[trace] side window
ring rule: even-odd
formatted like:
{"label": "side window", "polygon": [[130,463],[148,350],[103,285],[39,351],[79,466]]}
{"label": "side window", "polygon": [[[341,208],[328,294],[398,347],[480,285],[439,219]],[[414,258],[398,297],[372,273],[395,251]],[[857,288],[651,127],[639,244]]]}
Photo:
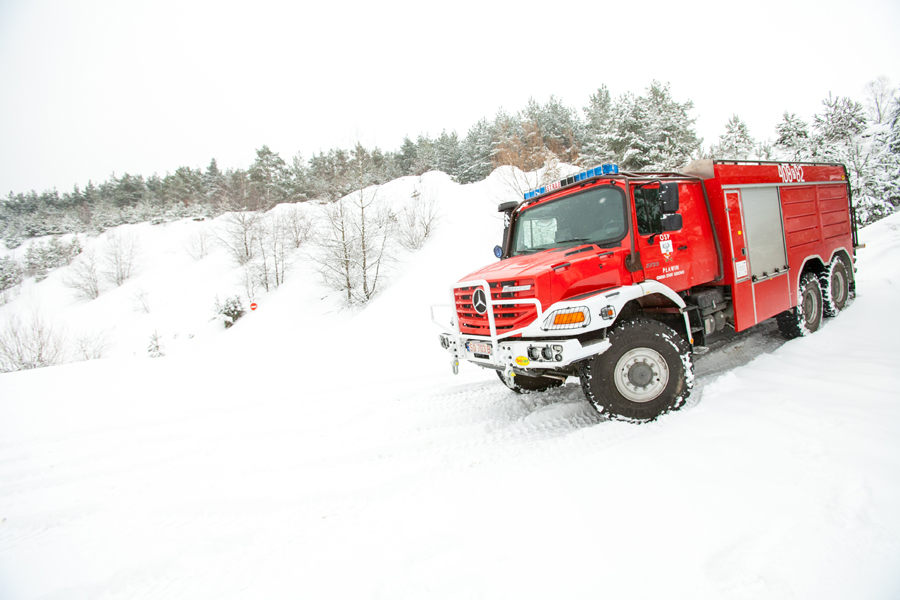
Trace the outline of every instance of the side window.
{"label": "side window", "polygon": [[655,189],[645,187],[634,189],[634,196],[636,217],[638,224],[638,231],[640,235],[645,235],[658,234],[663,232],[662,222],[663,212],[663,208],[660,199],[660,192],[658,188]]}

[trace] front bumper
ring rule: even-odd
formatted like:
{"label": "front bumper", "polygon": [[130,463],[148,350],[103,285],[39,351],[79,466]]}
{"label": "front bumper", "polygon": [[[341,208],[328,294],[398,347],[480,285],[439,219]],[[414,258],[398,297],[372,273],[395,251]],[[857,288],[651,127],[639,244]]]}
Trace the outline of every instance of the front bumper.
{"label": "front bumper", "polygon": [[498,370],[506,373],[535,374],[535,372],[561,370],[589,357],[606,351],[610,345],[608,339],[598,339],[583,343],[576,338],[556,339],[552,338],[524,340],[508,338],[494,342],[489,338],[466,336],[450,333],[444,333],[440,335],[440,344],[450,352],[455,361],[467,361],[484,367]]}

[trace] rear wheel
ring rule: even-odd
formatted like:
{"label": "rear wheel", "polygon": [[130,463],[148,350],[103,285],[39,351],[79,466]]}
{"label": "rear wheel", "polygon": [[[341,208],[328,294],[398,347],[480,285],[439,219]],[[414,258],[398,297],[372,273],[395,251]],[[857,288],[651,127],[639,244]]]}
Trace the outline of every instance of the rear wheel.
{"label": "rear wheel", "polygon": [[818,278],[815,273],[807,272],[800,277],[800,295],[797,306],[779,314],[776,318],[780,331],[786,338],[791,339],[808,335],[816,331],[820,326],[823,314],[823,300]]}
{"label": "rear wheel", "polygon": [[508,388],[517,393],[538,392],[542,392],[552,388],[561,386],[563,382],[562,380],[546,377],[534,377],[522,375],[517,375],[511,378],[501,371],[497,371],[497,375]]}
{"label": "rear wheel", "polygon": [[680,408],[689,396],[693,382],[693,370],[690,347],[683,337],[661,322],[642,318],[626,322],[612,330],[609,335],[611,346],[607,351],[586,361],[582,368],[581,383],[584,394],[597,411],[616,419],[643,422],[651,421],[666,412]]}
{"label": "rear wheel", "polygon": [[849,297],[850,285],[849,271],[843,259],[836,257],[831,263],[825,273],[821,275],[819,279],[823,300],[823,312],[826,317],[835,317],[844,307]]}

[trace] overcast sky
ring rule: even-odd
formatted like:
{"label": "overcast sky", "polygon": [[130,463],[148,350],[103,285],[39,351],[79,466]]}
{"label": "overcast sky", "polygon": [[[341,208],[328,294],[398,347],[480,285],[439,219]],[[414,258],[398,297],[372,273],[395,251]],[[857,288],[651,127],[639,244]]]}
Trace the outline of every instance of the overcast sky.
{"label": "overcast sky", "polygon": [[397,150],[404,136],[455,130],[462,138],[478,118],[523,108],[530,96],[543,102],[552,94],[579,109],[602,83],[616,96],[627,91],[641,93],[653,79],[670,83],[676,101],[693,100],[698,131],[707,145],[715,140],[732,114],[740,115],[757,139],[770,138],[785,109],[809,120],[830,92],[863,101],[865,84],[883,74],[900,85],[900,4],[897,0],[708,2],[472,2],[438,3],[386,0],[379,2],[233,2],[96,0],[92,1],[0,0],[0,194],[57,187],[61,192],[122,173],[163,175],[182,165],[205,168],[214,156],[221,167],[247,167],[264,143],[286,159],[356,142]]}

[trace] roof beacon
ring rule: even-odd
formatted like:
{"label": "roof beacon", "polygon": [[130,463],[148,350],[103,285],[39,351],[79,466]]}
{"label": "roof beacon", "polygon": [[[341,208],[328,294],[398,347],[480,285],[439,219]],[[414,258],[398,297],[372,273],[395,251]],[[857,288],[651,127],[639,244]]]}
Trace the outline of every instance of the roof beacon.
{"label": "roof beacon", "polygon": [[560,180],[529,191],[524,194],[524,199],[528,200],[562,188],[564,187],[589,178],[605,175],[618,174],[619,170],[617,164],[604,164]]}

